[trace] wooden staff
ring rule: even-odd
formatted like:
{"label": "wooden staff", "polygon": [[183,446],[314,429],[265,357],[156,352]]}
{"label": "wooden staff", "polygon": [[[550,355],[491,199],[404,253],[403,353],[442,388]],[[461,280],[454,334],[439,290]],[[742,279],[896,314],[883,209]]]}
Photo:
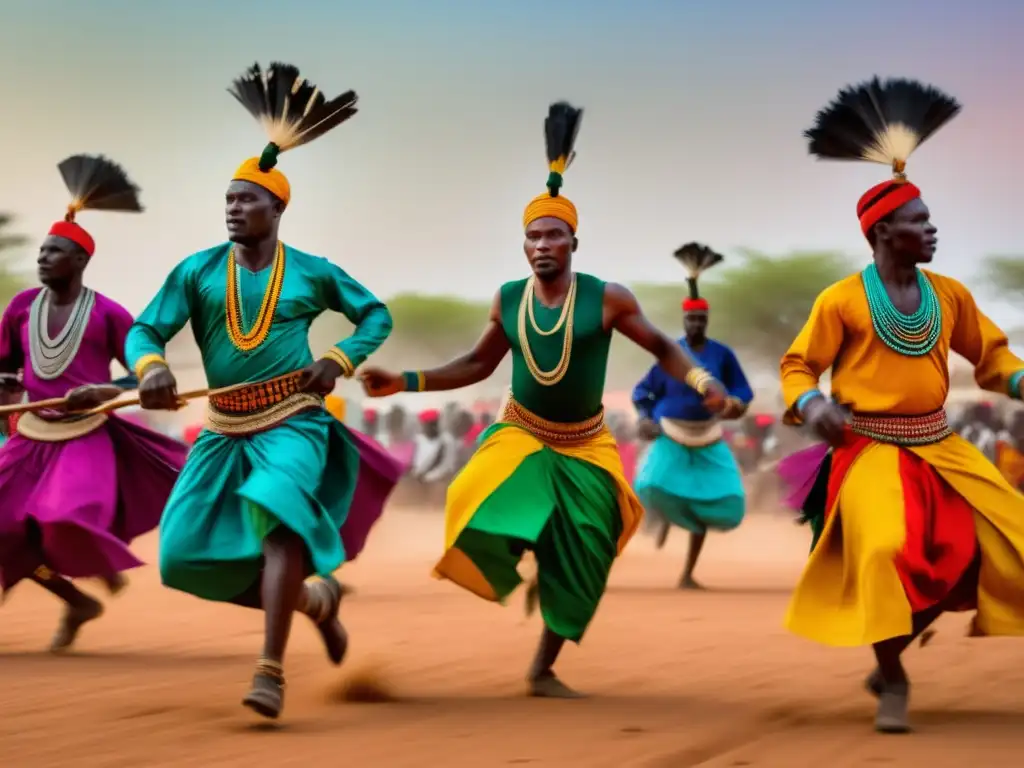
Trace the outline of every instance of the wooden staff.
{"label": "wooden staff", "polygon": [[[264,381],[239,384],[217,388],[204,388],[176,394],[181,406],[194,399],[225,394],[255,386],[267,385],[292,378],[301,372],[302,369]],[[19,403],[0,407],[0,416],[16,413],[33,412],[44,410],[61,410],[66,408],[68,397],[62,397],[24,403]],[[85,411],[69,412],[78,415],[90,415],[107,413],[142,403],[140,396],[136,394],[126,398],[117,398]]]}

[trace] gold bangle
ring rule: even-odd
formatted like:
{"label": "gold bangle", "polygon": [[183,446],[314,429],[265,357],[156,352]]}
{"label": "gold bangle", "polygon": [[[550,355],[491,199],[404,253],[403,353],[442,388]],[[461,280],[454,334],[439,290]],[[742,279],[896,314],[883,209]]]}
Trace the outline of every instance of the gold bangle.
{"label": "gold bangle", "polygon": [[713,378],[707,370],[697,367],[689,369],[685,377],[686,384],[702,395],[706,393],[709,385]]}
{"label": "gold bangle", "polygon": [[346,353],[336,347],[331,347],[323,356],[323,358],[331,360],[337,363],[342,369],[342,374],[344,378],[351,378],[355,371],[355,367]]}
{"label": "gold bangle", "polygon": [[167,367],[169,367],[163,356],[159,354],[146,354],[137,360],[134,367],[134,371],[137,378],[141,381],[147,369],[151,366],[157,364]]}

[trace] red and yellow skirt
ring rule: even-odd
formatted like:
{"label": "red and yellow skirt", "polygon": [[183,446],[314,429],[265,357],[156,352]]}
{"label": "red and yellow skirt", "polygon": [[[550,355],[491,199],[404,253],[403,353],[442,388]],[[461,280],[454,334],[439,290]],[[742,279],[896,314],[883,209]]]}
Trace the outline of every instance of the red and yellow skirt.
{"label": "red and yellow skirt", "polygon": [[787,628],[803,637],[834,646],[866,645],[910,633],[913,614],[945,600],[979,553],[981,562],[975,598],[955,607],[960,610],[977,609],[976,630],[982,634],[1024,635],[1024,498],[977,449],[950,431],[943,412],[919,417],[854,416],[845,444],[833,450],[824,511],[824,529],[794,593],[786,619]]}

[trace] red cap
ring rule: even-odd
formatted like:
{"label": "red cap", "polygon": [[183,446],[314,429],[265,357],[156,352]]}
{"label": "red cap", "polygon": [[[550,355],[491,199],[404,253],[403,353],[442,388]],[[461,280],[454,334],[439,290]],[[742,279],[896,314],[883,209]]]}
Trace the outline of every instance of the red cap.
{"label": "red cap", "polygon": [[890,180],[874,186],[862,195],[857,205],[857,214],[859,218],[863,234],[866,236],[873,226],[881,219],[913,200],[921,196],[920,189],[913,183]]}
{"label": "red cap", "polygon": [[774,417],[769,414],[757,414],[754,419],[756,427],[766,427],[772,425],[775,421]]}
{"label": "red cap", "polygon": [[703,298],[688,298],[682,301],[682,308],[684,312],[709,312],[709,304],[707,300]]}
{"label": "red cap", "polygon": [[58,221],[51,226],[48,234],[64,238],[73,242],[82,248],[90,257],[94,254],[95,248],[95,244],[91,235],[79,225],[74,222],[64,221]]}
{"label": "red cap", "polygon": [[435,409],[429,409],[421,412],[418,418],[421,423],[429,423],[438,421],[440,418],[440,412]]}

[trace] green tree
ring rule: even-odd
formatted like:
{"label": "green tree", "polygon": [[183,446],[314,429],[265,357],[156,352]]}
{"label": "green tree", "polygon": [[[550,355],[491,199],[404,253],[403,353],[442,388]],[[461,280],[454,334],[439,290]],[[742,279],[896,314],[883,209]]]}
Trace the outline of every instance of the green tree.
{"label": "green tree", "polygon": [[991,255],[984,258],[982,262],[982,277],[985,284],[996,297],[1017,302],[1024,298],[1024,255]]}
{"label": "green tree", "polygon": [[24,288],[27,282],[23,273],[15,267],[15,256],[12,252],[27,244],[27,238],[23,235],[12,232],[10,228],[15,218],[10,214],[0,212],[0,307],[6,307],[12,297]]}

